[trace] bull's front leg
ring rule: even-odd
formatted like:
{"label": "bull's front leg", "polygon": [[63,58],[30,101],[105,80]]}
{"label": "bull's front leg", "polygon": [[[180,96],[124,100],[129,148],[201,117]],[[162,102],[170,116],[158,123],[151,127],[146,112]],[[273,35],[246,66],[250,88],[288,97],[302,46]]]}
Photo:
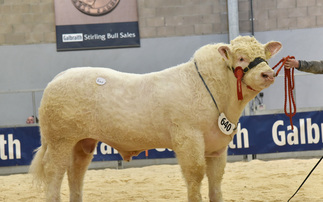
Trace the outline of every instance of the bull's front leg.
{"label": "bull's front leg", "polygon": [[224,173],[224,169],[226,164],[227,154],[227,150],[226,150],[218,157],[207,157],[206,160],[207,165],[206,172],[208,178],[209,188],[209,196],[210,202],[223,202],[222,196],[221,185],[222,180]]}
{"label": "bull's front leg", "polygon": [[187,186],[188,202],[199,202],[203,200],[200,193],[201,186],[201,182],[205,174],[205,169],[206,165],[205,163],[204,148],[205,150],[204,140],[201,132],[192,130],[187,130],[188,128],[183,129],[178,129],[172,138],[173,144],[173,148],[176,154],[176,156],[181,167],[183,175],[186,181]]}

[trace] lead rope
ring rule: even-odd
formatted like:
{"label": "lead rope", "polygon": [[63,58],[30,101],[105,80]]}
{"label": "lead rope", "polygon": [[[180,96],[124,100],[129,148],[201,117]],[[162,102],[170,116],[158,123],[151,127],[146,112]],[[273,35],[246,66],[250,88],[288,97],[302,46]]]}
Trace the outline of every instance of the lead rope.
{"label": "lead rope", "polygon": [[289,198],[287,202],[289,202],[298,192],[309,177],[321,161],[323,159],[323,155],[312,169],[310,172],[299,187],[293,195]]}
{"label": "lead rope", "polygon": [[[293,131],[293,123],[292,118],[296,113],[296,106],[293,94],[294,86],[295,88],[294,75],[294,68],[290,69],[287,69],[285,66],[284,70],[285,86],[285,92],[284,109],[285,115],[289,117],[290,118],[291,128]],[[295,57],[293,56],[288,56],[283,58],[272,68],[273,70],[281,63],[282,63],[278,70],[277,69],[276,76],[277,76],[282,68],[285,64],[288,58],[289,59],[295,59]],[[287,111],[287,99],[289,102],[289,114]],[[293,109],[293,113],[292,111]]]}
{"label": "lead rope", "polygon": [[[291,71],[285,67],[284,69],[285,75],[284,74],[285,80],[285,96],[284,109],[285,115],[289,117],[290,118],[291,128],[293,131],[293,127],[292,118],[296,113],[296,106],[295,101],[293,95],[293,91],[295,86],[294,77],[294,69],[293,67]],[[302,183],[293,195],[289,198],[287,202],[289,202],[298,192],[312,173],[318,165],[322,160],[323,156],[322,156],[303,181]],[[283,58],[272,68],[273,70],[281,63],[282,63],[278,70],[277,69],[276,76],[277,76],[284,65],[286,63],[287,59],[295,59],[295,57],[293,56],[288,56],[284,58]],[[287,113],[287,95],[288,93],[289,107],[290,111],[291,112]],[[292,104],[293,106],[294,111],[292,114]]]}

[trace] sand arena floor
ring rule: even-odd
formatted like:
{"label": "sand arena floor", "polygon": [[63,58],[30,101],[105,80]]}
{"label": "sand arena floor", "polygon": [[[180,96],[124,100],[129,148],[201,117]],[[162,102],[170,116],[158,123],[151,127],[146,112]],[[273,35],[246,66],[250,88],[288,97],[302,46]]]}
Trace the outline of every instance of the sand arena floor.
{"label": "sand arena floor", "polygon": [[[119,202],[123,201],[140,202],[171,202],[186,201],[186,187],[178,165],[157,165],[140,168],[131,168],[119,170],[113,169],[89,170],[85,177],[83,200],[85,202]],[[227,164],[222,186],[224,199],[227,202],[240,202],[244,201],[249,202],[274,202],[287,201],[295,191],[319,159],[289,159],[287,160],[278,160],[266,161],[254,160],[250,162],[235,162]],[[31,176],[28,174],[15,174],[17,175],[0,176],[0,202],[13,202],[17,201],[30,202],[37,202],[44,201],[44,193],[39,189],[32,186]],[[323,201],[323,161],[315,170],[299,192],[291,201],[294,202],[314,202]],[[69,193],[66,178],[64,178],[61,195],[63,202],[69,201],[68,197]],[[207,180],[204,178],[201,191],[203,197],[203,201],[208,201],[207,190]]]}

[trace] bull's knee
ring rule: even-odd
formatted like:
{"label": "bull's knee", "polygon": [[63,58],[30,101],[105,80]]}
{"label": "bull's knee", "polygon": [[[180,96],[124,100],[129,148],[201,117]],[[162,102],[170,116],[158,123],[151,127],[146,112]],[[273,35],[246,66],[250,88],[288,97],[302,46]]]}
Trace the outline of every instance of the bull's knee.
{"label": "bull's knee", "polygon": [[209,197],[211,202],[221,202],[224,200],[222,199],[221,182],[223,177],[225,165],[226,163],[226,153],[218,157],[212,157],[206,158],[207,166],[207,173],[209,185]]}
{"label": "bull's knee", "polygon": [[201,201],[202,199],[200,192],[201,186],[201,181],[202,181],[205,174],[206,166],[203,156],[200,157],[202,158],[196,158],[192,159],[183,157],[185,158],[180,157],[178,160],[182,170],[183,175],[186,181],[187,186],[187,190],[188,200],[191,201]]}

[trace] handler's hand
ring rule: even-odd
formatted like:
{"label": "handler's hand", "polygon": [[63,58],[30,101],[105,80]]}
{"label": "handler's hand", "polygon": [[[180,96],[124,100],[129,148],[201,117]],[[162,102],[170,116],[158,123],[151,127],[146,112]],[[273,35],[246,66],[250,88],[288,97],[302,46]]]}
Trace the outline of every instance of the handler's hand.
{"label": "handler's hand", "polygon": [[287,59],[287,60],[284,66],[288,69],[296,67],[294,68],[297,68],[299,67],[299,64],[298,60],[294,59]]}

